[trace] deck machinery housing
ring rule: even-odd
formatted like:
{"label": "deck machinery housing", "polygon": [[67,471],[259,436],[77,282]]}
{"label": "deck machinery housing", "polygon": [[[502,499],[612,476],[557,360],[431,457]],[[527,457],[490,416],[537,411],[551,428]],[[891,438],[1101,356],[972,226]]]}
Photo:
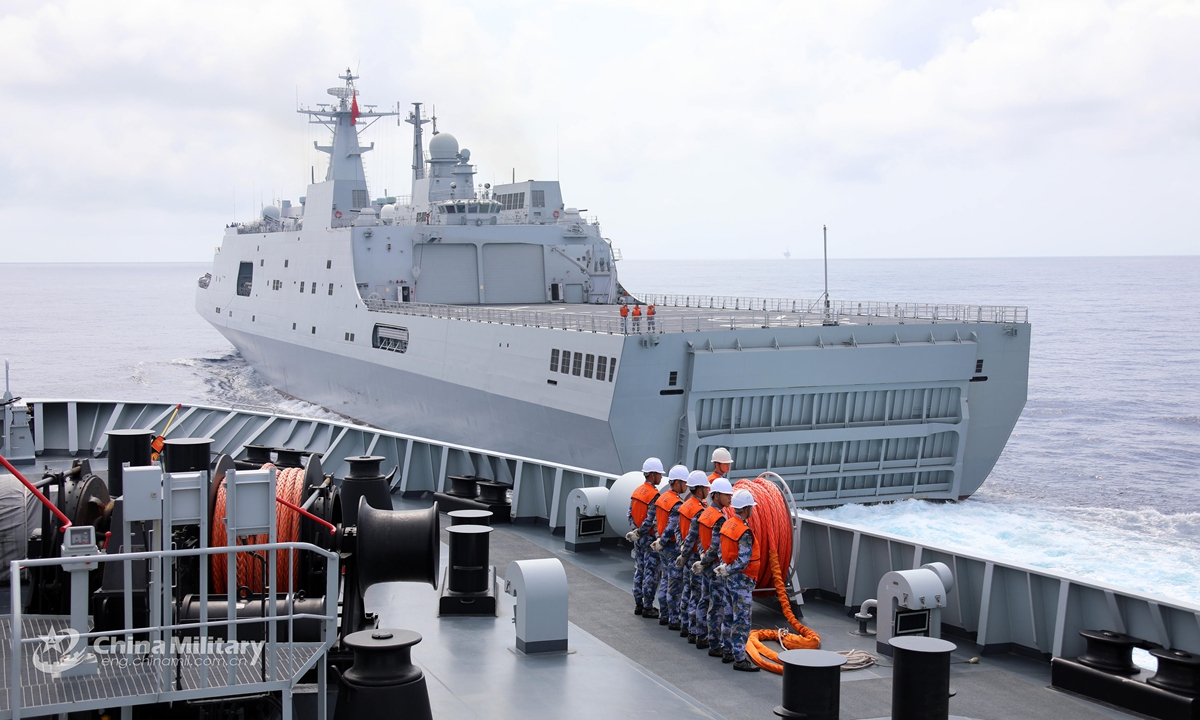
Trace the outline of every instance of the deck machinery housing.
{"label": "deck machinery housing", "polygon": [[[347,71],[332,103],[300,111],[332,132],[326,177],[310,185],[298,204],[266,207],[257,221],[229,225],[197,292],[196,310],[229,340],[265,380],[283,392],[385,429],[617,473],[638,468],[647,455],[704,468],[714,447],[726,446],[734,455],[734,477],[753,477],[768,470],[781,474],[805,506],[919,497],[952,499],[968,496],[987,478],[1022,410],[1027,393],[1030,328],[1024,307],[660,295],[626,292],[617,279],[618,252],[584,211],[566,205],[558,182],[527,180],[494,186],[477,183],[471,153],[434,124],[426,153],[420,103],[407,113],[359,108],[355,77]],[[411,196],[369,198],[360,132],[391,116],[414,126]],[[618,312],[621,304],[657,305],[656,316],[625,324]]]}

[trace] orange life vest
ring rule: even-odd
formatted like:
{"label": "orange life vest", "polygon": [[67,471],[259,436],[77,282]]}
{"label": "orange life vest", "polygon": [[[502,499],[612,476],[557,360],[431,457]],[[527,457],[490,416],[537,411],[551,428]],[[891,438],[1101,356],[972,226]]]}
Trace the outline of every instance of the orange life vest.
{"label": "orange life vest", "polygon": [[723,516],[722,510],[715,506],[708,506],[700,515],[698,521],[700,525],[699,536],[700,545],[703,551],[707,552],[711,546],[714,526]]}
{"label": "orange life vest", "polygon": [[717,479],[725,477],[714,471],[708,477],[710,484]]}
{"label": "orange life vest", "polygon": [[640,305],[635,305],[633,311],[634,318],[635,317],[640,317],[642,313],[641,312]]}
{"label": "orange life vest", "polygon": [[680,509],[680,542],[687,538],[690,532],[691,523],[704,507],[703,503],[697,497],[690,497],[683,505]]}
{"label": "orange life vest", "polygon": [[623,317],[627,317],[629,314],[629,309],[627,305],[622,305],[620,309],[620,315]]}
{"label": "orange life vest", "polygon": [[652,303],[648,308],[647,315],[651,316],[655,315],[655,307]]}
{"label": "orange life vest", "polygon": [[650,505],[654,502],[658,493],[655,485],[649,482],[645,482],[632,492],[631,501],[631,510],[635,524],[638,528],[645,522]]}
{"label": "orange life vest", "polygon": [[668,523],[670,510],[682,502],[676,493],[672,490],[668,490],[660,495],[655,503],[660,512],[656,515],[657,529],[658,535],[661,537],[666,528]]}
{"label": "orange life vest", "polygon": [[[726,520],[721,529],[721,547],[722,563],[730,564],[736,561],[739,553],[739,540],[750,529],[741,517],[736,514]],[[749,577],[757,581],[761,565],[762,545],[758,542],[752,542],[752,549],[751,558],[743,572]]]}

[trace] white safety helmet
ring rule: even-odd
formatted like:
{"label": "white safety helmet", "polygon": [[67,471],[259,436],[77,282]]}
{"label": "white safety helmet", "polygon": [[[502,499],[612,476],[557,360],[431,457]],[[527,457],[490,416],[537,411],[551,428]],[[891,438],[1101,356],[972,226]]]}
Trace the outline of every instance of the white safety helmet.
{"label": "white safety helmet", "polygon": [[752,494],[748,490],[742,489],[734,493],[731,504],[734,509],[741,509],[750,506],[755,506],[756,502]]}
{"label": "white safety helmet", "polygon": [[658,458],[650,457],[643,464],[642,473],[649,473],[656,472],[661,474],[664,473],[662,462]]}
{"label": "white safety helmet", "polygon": [[713,451],[711,458],[712,462],[717,462],[725,464],[732,464],[733,461],[730,453],[726,448],[720,447]]}
{"label": "white safety helmet", "polygon": [[732,486],[728,480],[724,478],[719,478],[711,482],[711,492],[716,493],[721,493],[731,495],[734,493]]}
{"label": "white safety helmet", "polygon": [[682,465],[675,465],[670,469],[668,477],[670,481],[681,480],[687,480],[688,476],[688,469]]}
{"label": "white safety helmet", "polygon": [[688,487],[700,487],[709,488],[710,486],[707,476],[703,471],[695,470],[690,473],[687,477],[687,483]]}

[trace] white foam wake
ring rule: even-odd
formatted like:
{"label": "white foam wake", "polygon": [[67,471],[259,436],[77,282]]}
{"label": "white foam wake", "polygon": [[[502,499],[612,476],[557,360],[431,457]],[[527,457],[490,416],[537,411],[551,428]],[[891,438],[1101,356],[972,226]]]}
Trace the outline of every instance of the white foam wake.
{"label": "white foam wake", "polygon": [[945,546],[975,555],[1057,571],[1130,590],[1200,604],[1200,513],[1164,514],[1154,509],[1138,510],[1021,506],[975,498],[961,503],[934,503],[914,500],[875,506],[849,505],[813,513],[817,516],[914,539],[935,546]]}

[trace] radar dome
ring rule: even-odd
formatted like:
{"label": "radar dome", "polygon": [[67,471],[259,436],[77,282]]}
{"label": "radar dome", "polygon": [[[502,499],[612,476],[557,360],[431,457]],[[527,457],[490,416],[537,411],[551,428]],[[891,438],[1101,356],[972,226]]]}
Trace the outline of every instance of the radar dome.
{"label": "radar dome", "polygon": [[380,209],[380,218],[386,220],[393,219],[396,215],[396,209],[394,204],[385,204]]}
{"label": "radar dome", "polygon": [[265,219],[278,220],[280,217],[280,210],[275,206],[269,205],[262,208],[262,217]]}
{"label": "radar dome", "polygon": [[461,161],[465,163],[469,161],[471,154],[469,149],[464,148],[459,151],[458,155]]}
{"label": "radar dome", "polygon": [[429,143],[429,150],[430,154],[433,159],[454,159],[458,153],[459,146],[455,137],[448,133],[440,133],[432,137]]}

